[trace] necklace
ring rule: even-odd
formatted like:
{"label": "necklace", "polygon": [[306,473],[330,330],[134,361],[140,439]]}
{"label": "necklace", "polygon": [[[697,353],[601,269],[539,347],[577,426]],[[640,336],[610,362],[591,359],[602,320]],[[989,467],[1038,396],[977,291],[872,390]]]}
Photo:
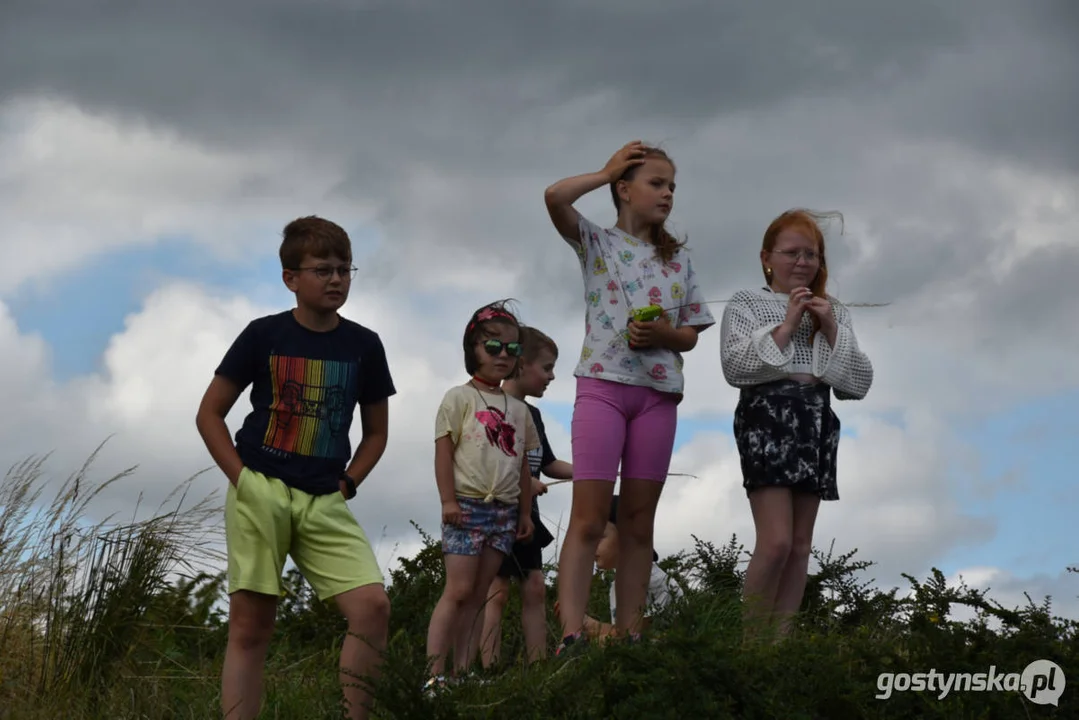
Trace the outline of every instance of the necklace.
{"label": "necklace", "polygon": [[501,383],[492,383],[485,380],[477,376],[473,376],[471,382],[473,381],[478,382],[485,387],[490,388],[492,391],[501,389]]}
{"label": "necklace", "polygon": [[[498,409],[496,408],[492,408],[487,402],[482,393],[472,379],[468,382],[476,391],[484,405],[487,409],[493,411]],[[504,408],[502,412],[502,417],[505,418],[508,411],[508,399],[505,392],[502,392],[504,403]]]}

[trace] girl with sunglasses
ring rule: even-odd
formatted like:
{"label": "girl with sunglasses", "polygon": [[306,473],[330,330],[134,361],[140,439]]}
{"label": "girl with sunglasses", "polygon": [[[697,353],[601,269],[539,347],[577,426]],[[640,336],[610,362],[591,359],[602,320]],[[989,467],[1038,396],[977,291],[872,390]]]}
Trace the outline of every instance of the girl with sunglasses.
{"label": "girl with sunglasses", "polygon": [[[601,171],[563,179],[546,189],[545,201],[553,225],[578,256],[584,280],[586,322],[583,349],[576,369],[577,391],[571,429],[574,476],[571,517],[559,560],[558,590],[563,636],[558,655],[581,639],[596,549],[605,530],[615,484],[621,466],[620,508],[618,517],[619,557],[616,573],[617,629],[620,634],[639,633],[650,574],[656,509],[671,460],[677,423],[677,408],[684,390],[682,354],[696,347],[698,334],[715,323],[698,289],[688,249],[663,227],[673,207],[675,166],[665,152],[633,141],[617,151]],[[583,195],[607,184],[618,216],[613,228],[602,228],[580,215],[573,205]],[[637,314],[649,310],[650,317]]]}
{"label": "girl with sunglasses", "polygon": [[428,632],[427,653],[432,662],[432,676],[428,682],[429,692],[445,686],[445,658],[452,643],[455,675],[466,671],[473,636],[482,630],[481,606],[504,558],[509,555],[516,540],[528,541],[533,534],[531,480],[528,453],[541,447],[538,433],[526,403],[504,391],[501,382],[515,374],[522,350],[519,322],[501,301],[475,311],[467,324],[463,340],[464,364],[470,380],[447,391],[437,411],[435,430],[435,476],[442,506],[442,544],[446,574],[444,591],[432,614]]}

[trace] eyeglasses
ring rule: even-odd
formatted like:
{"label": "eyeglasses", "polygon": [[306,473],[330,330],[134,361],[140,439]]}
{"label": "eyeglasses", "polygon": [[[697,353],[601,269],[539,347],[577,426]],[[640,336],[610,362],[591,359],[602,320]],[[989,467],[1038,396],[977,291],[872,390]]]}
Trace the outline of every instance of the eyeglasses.
{"label": "eyeglasses", "polygon": [[518,342],[512,342],[504,343],[498,340],[490,339],[483,342],[483,347],[486,353],[492,357],[496,357],[502,353],[503,349],[512,357],[519,357],[522,353],[522,345]]}
{"label": "eyeglasses", "polygon": [[307,271],[311,271],[321,280],[326,281],[331,279],[335,273],[340,276],[342,280],[350,280],[354,278],[358,270],[355,266],[345,265],[335,267],[328,265],[319,265],[314,267],[303,267],[293,268],[294,272]]}
{"label": "eyeglasses", "polygon": [[781,251],[772,251],[793,263],[797,261],[800,257],[804,257],[807,262],[812,263],[821,259],[820,254],[815,251],[808,250],[783,250]]}

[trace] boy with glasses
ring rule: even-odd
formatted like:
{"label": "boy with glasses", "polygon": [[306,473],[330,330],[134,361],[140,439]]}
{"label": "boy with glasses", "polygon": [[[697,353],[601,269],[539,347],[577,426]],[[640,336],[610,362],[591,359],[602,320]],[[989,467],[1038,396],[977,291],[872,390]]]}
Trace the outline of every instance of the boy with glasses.
{"label": "boy with glasses", "polygon": [[[264,659],[273,632],[285,557],[290,555],[321,601],[333,597],[349,625],[341,650],[340,676],[350,719],[367,718],[369,697],[363,676],[373,676],[388,634],[389,605],[383,577],[367,537],[346,504],[380,459],[388,441],[388,397],[396,394],[382,342],[375,332],[337,315],[348,296],[354,269],[349,236],[341,227],[320,217],[297,218],[285,227],[280,252],[284,284],[297,296],[295,309],[253,320],[233,343],[215,373],[198,410],[196,424],[211,456],[229,480],[226,501],[226,536],[228,560],[229,633],[222,679],[222,708],[226,718],[254,719],[260,710]],[[250,384],[252,408],[232,442],[225,419],[240,395]],[[353,456],[349,433],[358,404],[363,436]]]}

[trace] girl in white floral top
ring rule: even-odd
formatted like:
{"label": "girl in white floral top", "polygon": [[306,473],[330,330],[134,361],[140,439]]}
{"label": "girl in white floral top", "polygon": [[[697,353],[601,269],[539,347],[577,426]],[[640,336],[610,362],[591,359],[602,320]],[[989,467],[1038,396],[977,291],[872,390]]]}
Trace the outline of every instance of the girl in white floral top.
{"label": "girl in white floral top", "polygon": [[[677,421],[677,407],[684,389],[682,354],[695,348],[699,333],[715,323],[700,294],[688,249],[663,228],[673,206],[675,165],[663,151],[633,141],[619,150],[601,171],[565,179],[546,189],[545,201],[554,226],[579,257],[584,280],[585,336],[580,360],[576,368],[577,392],[572,427],[574,486],[571,518],[560,557],[558,583],[563,638],[559,654],[581,637],[596,548],[604,532],[614,487],[621,466],[620,551],[616,579],[618,632],[635,634],[641,621],[651,567],[655,510],[669,469]],[[573,205],[582,195],[609,184],[618,218],[614,228],[602,228],[578,214]],[[651,307],[659,317],[646,321],[634,320],[633,311]]]}

